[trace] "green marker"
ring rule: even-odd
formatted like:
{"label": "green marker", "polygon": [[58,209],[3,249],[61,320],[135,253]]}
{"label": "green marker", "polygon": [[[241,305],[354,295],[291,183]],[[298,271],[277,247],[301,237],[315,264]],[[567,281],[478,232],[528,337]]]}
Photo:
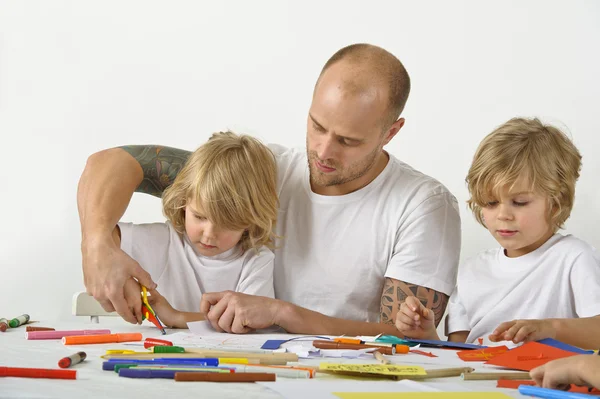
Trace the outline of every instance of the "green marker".
{"label": "green marker", "polygon": [[15,328],[25,324],[29,322],[30,318],[31,317],[27,314],[22,314],[24,315],[18,316],[18,317],[11,320],[10,319],[9,325],[11,328]]}
{"label": "green marker", "polygon": [[177,346],[154,346],[153,349],[153,353],[185,353],[185,348]]}

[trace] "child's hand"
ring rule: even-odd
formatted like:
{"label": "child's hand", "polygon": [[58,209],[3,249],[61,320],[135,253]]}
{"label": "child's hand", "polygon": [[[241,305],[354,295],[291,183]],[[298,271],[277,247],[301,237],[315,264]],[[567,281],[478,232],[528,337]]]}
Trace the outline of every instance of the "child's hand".
{"label": "child's hand", "polygon": [[183,319],[183,313],[173,308],[169,303],[166,298],[161,295],[158,291],[154,290],[149,290],[148,293],[150,294],[147,298],[150,305],[153,309],[161,322],[170,327],[179,327],[183,324],[185,328],[185,322]]}
{"label": "child's hand", "polygon": [[567,389],[572,384],[591,387],[598,383],[598,377],[600,370],[600,356],[578,355],[561,359],[551,361],[530,371],[530,375],[535,381],[538,386],[546,388],[557,389]]}
{"label": "child's hand", "polygon": [[427,308],[414,296],[409,296],[402,304],[396,316],[395,325],[401,333],[408,337],[418,339],[431,339],[438,340],[439,338],[436,331],[434,314],[432,310]]}
{"label": "child's hand", "polygon": [[539,320],[534,319],[530,320],[514,320],[500,324],[489,337],[492,342],[507,341],[512,341],[516,343],[535,341],[547,338],[555,338],[556,333],[554,328],[550,319],[543,319]]}

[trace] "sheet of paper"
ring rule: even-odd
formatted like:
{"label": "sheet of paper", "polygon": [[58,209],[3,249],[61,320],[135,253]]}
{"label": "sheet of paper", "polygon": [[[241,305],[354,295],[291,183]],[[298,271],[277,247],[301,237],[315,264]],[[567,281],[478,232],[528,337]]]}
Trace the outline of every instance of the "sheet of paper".
{"label": "sheet of paper", "polygon": [[500,392],[395,392],[391,393],[387,392],[334,392],[335,397],[342,399],[424,399],[501,399],[512,398]]}
{"label": "sheet of paper", "polygon": [[561,349],[535,342],[528,342],[526,344],[494,357],[485,363],[488,364],[518,370],[529,371],[552,360],[578,355],[574,352],[566,351]]}

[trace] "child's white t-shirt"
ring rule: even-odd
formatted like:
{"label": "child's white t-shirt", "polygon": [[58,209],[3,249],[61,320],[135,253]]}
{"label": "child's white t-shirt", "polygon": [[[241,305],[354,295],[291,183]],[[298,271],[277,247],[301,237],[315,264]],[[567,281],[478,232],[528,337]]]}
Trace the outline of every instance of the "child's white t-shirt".
{"label": "child's white t-shirt", "polygon": [[448,311],[446,333],[461,331],[470,331],[466,342],[472,342],[481,337],[485,339],[500,323],[517,319],[578,318],[600,315],[600,255],[594,248],[574,236],[555,234],[538,249],[528,254],[514,258],[507,257],[502,248],[487,250],[468,260],[459,269],[456,288],[450,299]]}
{"label": "child's white t-shirt", "polygon": [[[275,152],[278,166],[278,186],[280,206],[276,230],[281,239],[276,242],[274,276],[276,297],[326,315],[347,319],[375,322],[379,322],[382,293],[386,277],[429,288],[450,295],[455,286],[461,240],[459,212],[456,199],[440,182],[414,169],[390,155],[385,169],[365,187],[346,195],[336,196],[318,195],[311,190],[306,149],[288,149],[271,144],[271,149]],[[398,293],[390,291],[390,295],[394,300]]]}
{"label": "child's white t-shirt", "polygon": [[163,223],[140,224],[118,223],[121,233],[121,248],[147,271],[158,285],[157,289],[177,311],[198,312],[202,293],[230,290],[250,294],[269,297],[274,297],[273,278],[274,254],[264,246],[257,251],[251,249],[243,252],[239,245],[221,254],[211,257],[204,256],[198,253],[186,234],[179,234],[169,222]]}

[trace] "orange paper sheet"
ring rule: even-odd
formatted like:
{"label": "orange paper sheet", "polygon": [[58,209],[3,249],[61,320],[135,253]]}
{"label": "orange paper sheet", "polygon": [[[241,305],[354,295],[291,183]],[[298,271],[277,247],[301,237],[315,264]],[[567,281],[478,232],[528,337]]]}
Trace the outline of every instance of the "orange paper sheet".
{"label": "orange paper sheet", "polygon": [[498,355],[502,354],[508,351],[508,346],[497,346],[495,347],[489,347],[484,349],[476,350],[470,350],[460,351],[456,354],[464,361],[487,361]]}
{"label": "orange paper sheet", "polygon": [[535,342],[529,342],[523,345],[496,356],[485,363],[517,370],[529,371],[536,367],[540,366],[552,360],[573,356],[578,354]]}

